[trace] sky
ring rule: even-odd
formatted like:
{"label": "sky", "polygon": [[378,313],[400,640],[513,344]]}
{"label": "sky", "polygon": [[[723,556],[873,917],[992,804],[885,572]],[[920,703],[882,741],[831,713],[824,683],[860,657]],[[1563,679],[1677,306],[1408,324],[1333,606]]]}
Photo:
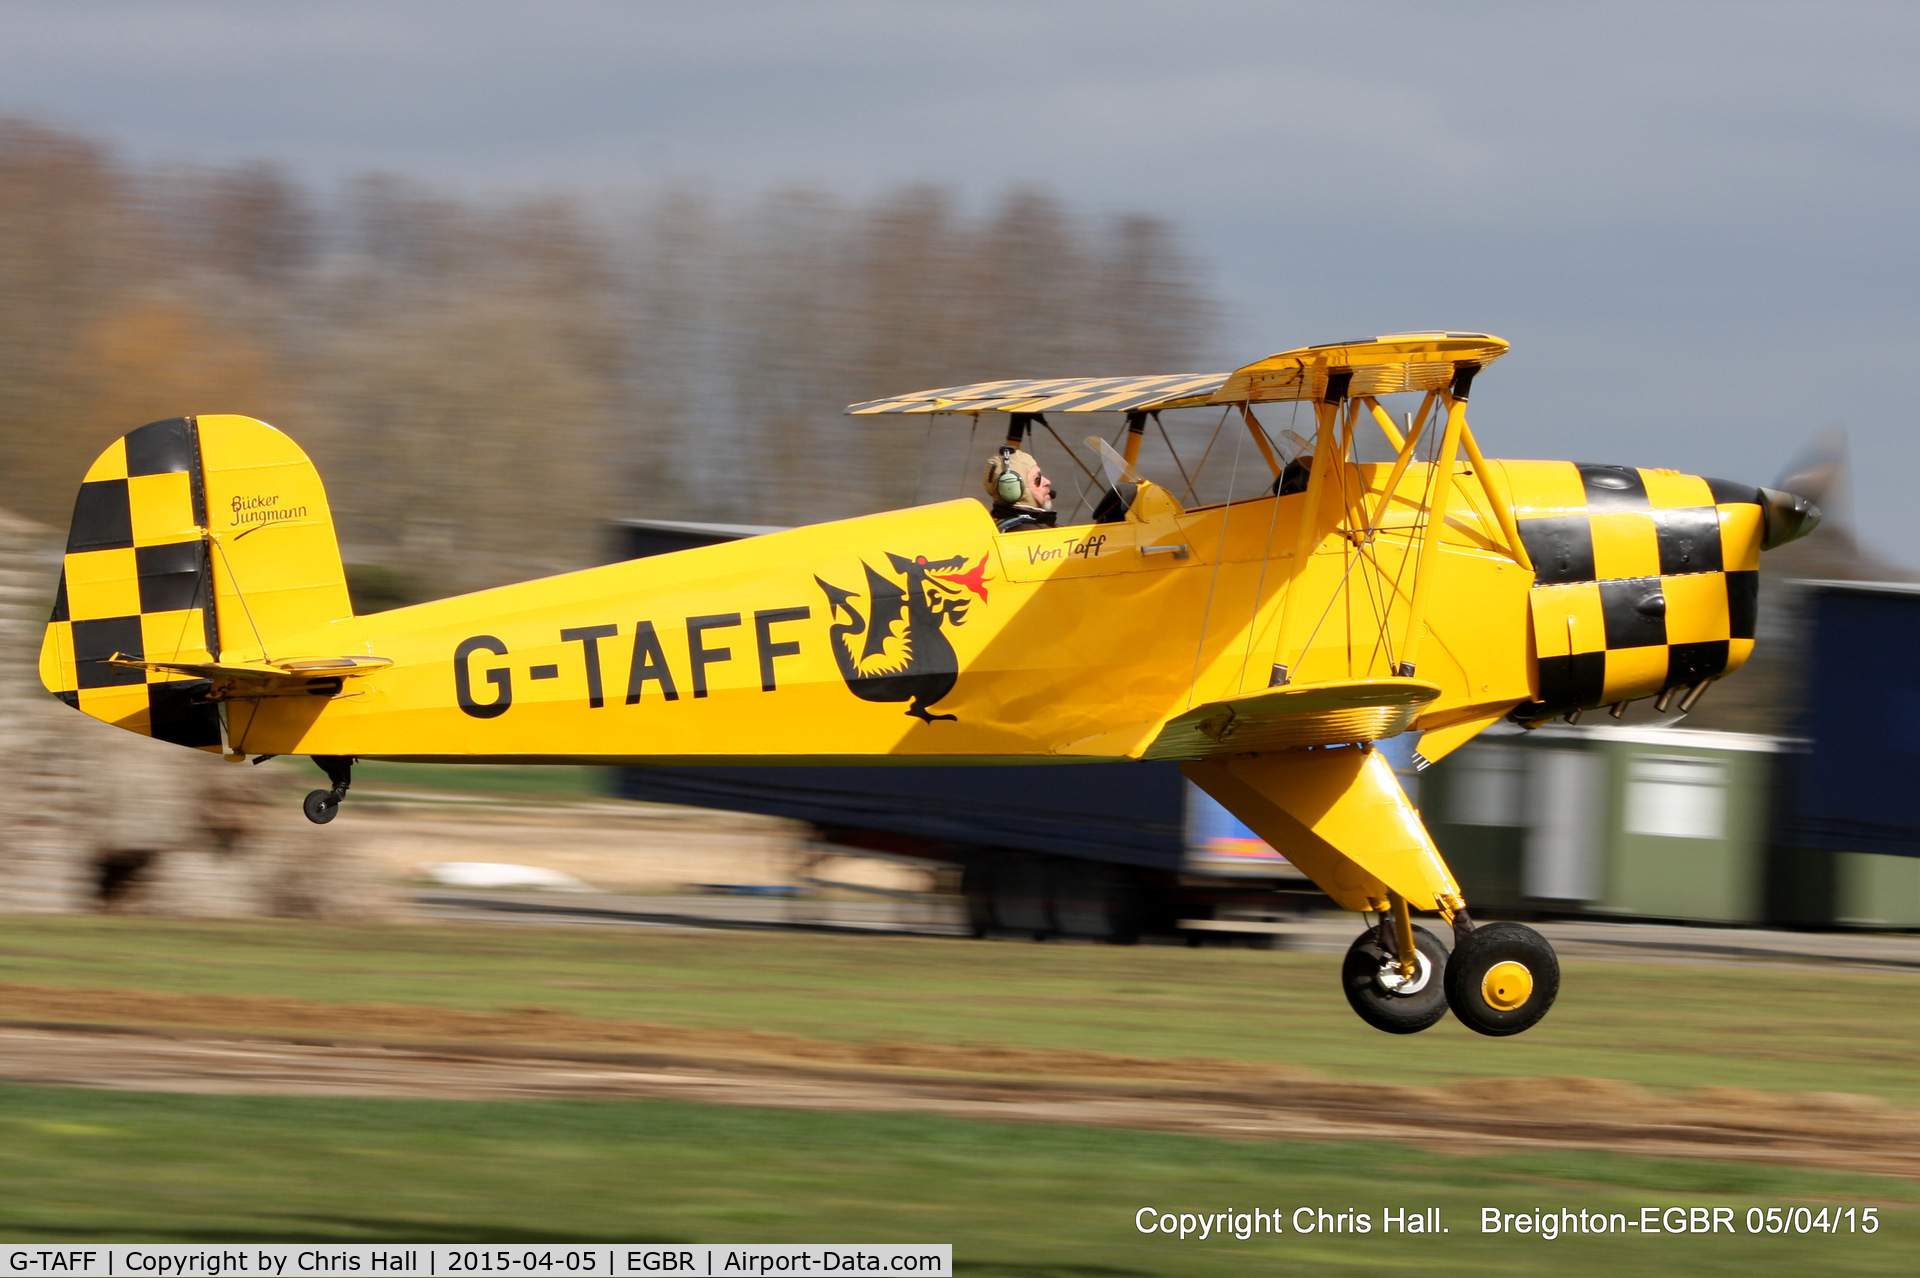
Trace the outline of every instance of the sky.
{"label": "sky", "polygon": [[1228,308],[1217,350],[1221,368],[1297,345],[1424,327],[1495,332],[1515,345],[1475,387],[1474,425],[1489,453],[1661,466],[1769,484],[1816,434],[1844,426],[1852,455],[1853,523],[1883,557],[1920,568],[1914,373],[1920,323],[1920,6],[1870,3],[1298,3],[1238,0],[882,3],[877,0],[523,3],[0,0],[0,109],[104,136],[140,160],[273,160],[320,182],[379,168],[479,193],[564,185],[594,192],[697,182],[727,195],[804,182],[862,197],[915,181],[942,182],[983,207],[1014,186],[1043,185],[1086,213],[1151,212],[1175,223]]}

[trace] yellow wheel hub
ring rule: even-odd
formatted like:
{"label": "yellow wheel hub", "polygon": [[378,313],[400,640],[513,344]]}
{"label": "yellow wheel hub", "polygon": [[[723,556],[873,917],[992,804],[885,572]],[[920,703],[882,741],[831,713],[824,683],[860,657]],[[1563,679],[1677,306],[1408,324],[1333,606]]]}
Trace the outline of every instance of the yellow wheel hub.
{"label": "yellow wheel hub", "polygon": [[1533,978],[1528,968],[1519,962],[1508,960],[1493,965],[1482,979],[1482,994],[1487,1004],[1498,1011],[1511,1011],[1525,1004],[1533,992]]}

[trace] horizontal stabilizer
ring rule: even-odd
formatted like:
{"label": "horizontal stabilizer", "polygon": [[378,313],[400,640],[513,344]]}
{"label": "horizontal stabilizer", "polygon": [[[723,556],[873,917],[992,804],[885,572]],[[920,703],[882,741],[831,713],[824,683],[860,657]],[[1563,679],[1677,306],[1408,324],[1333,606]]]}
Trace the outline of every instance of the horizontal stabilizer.
{"label": "horizontal stabilizer", "polygon": [[1271,688],[1194,707],[1167,722],[1141,757],[1151,760],[1177,760],[1369,742],[1404,732],[1418,712],[1441,694],[1439,685],[1407,678],[1379,678]]}
{"label": "horizontal stabilizer", "polygon": [[257,662],[216,661],[212,662],[151,660],[129,657],[116,653],[103,664],[116,667],[220,681],[236,679],[262,683],[285,679],[343,678],[363,676],[392,665],[392,659],[372,656],[343,656],[291,658]]}

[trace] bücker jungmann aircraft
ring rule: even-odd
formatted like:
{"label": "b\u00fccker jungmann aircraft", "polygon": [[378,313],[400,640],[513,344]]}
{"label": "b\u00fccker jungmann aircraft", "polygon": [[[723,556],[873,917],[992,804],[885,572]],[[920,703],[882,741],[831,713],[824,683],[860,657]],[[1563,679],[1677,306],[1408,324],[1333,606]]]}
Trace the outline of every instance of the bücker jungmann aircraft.
{"label": "b\u00fccker jungmann aircraft", "polygon": [[[1012,381],[948,388],[851,406],[849,414],[1008,414],[1010,445],[1052,413],[1126,413],[1124,453],[1095,439],[1109,490],[1095,523],[1003,533],[977,500],[952,500],[650,557],[365,616],[353,615],[321,477],[293,440],[256,419],[226,415],[158,421],[115,441],[84,476],[39,670],[46,688],[73,707],[127,730],[228,757],[310,755],[333,783],[307,797],[310,818],[331,819],[357,759],[515,763],[1021,764],[1170,759],[1346,909],[1378,915],[1348,951],[1342,985],[1361,1018],[1390,1033],[1421,1031],[1451,1011],[1476,1032],[1509,1035],[1536,1024],[1558,993],[1557,958],[1539,933],[1509,921],[1479,924],[1376,742],[1411,730],[1425,761],[1438,760],[1502,718],[1526,725],[1649,697],[1684,710],[1753,650],[1759,553],[1812,530],[1820,512],[1795,495],[1661,469],[1485,458],[1466,420],[1470,388],[1509,344],[1478,333],[1412,333],[1284,351],[1228,374]],[[1193,508],[1133,470],[1149,414],[1210,404],[1240,418],[1271,474],[1248,497]],[[1256,417],[1256,406],[1291,400],[1316,426],[1289,458]],[[1392,461],[1361,464],[1355,435],[1379,430]],[[1434,911],[1453,929],[1451,953],[1410,915]],[[1398,393],[1420,397],[1399,421],[1379,401]]]}

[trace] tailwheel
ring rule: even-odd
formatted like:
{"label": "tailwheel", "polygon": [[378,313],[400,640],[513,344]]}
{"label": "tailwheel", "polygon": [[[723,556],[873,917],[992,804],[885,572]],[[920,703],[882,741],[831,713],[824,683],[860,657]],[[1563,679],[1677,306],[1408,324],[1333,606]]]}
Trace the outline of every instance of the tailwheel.
{"label": "tailwheel", "polygon": [[307,819],[317,824],[326,824],[333,820],[351,784],[352,758],[340,756],[317,756],[312,756],[313,762],[325,772],[332,784],[330,789],[310,791],[303,801],[303,812]]}
{"label": "tailwheel", "polygon": [[303,812],[309,820],[317,824],[330,823],[338,813],[340,798],[339,794],[332,790],[315,790],[308,793],[303,802]]}
{"label": "tailwheel", "polygon": [[1424,928],[1411,927],[1415,953],[1415,970],[1409,977],[1400,969],[1392,930],[1383,919],[1382,927],[1367,930],[1350,945],[1342,968],[1342,980],[1347,999],[1357,1014],[1372,1027],[1389,1033],[1410,1034],[1425,1030],[1440,1020],[1449,1008],[1443,975],[1448,969],[1448,954],[1437,938]]}
{"label": "tailwheel", "polygon": [[1458,935],[1444,975],[1445,998],[1458,1020],[1476,1032],[1493,1037],[1520,1033],[1536,1024],[1551,1007],[1558,993],[1560,975],[1556,955],[1546,939],[1532,929],[1512,921],[1484,924]]}

